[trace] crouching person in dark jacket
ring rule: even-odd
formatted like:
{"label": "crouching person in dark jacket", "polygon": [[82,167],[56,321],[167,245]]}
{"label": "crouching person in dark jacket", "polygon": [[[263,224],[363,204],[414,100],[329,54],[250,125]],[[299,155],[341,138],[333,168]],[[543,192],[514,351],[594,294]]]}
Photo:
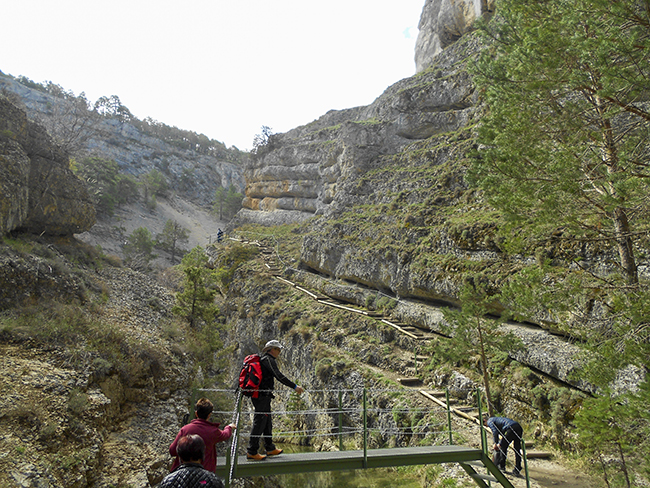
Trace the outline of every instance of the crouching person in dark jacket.
{"label": "crouching person in dark jacket", "polygon": [[515,467],[512,474],[518,477],[522,469],[522,464],[521,445],[523,433],[523,429],[519,423],[511,419],[503,417],[489,417],[485,416],[483,420],[484,424],[491,429],[493,436],[494,443],[493,448],[497,454],[495,463],[500,470],[505,471],[506,465],[506,458],[509,445],[513,444],[515,455]]}
{"label": "crouching person in dark jacket", "polygon": [[203,468],[201,464],[203,460],[205,451],[205,444],[203,440],[199,435],[194,434],[185,436],[179,439],[177,446],[177,453],[182,463],[172,472],[163,479],[158,488],[224,488],[223,482],[213,473]]}

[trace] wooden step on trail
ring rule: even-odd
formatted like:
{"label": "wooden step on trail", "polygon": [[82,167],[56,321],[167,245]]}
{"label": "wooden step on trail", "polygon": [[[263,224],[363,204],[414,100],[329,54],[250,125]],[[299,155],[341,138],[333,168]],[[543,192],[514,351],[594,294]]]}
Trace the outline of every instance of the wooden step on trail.
{"label": "wooden step on trail", "polygon": [[403,385],[406,386],[413,386],[422,384],[422,380],[420,378],[414,377],[409,377],[405,378],[398,378],[398,382]]}
{"label": "wooden step on trail", "polygon": [[385,317],[383,313],[374,311],[368,311],[367,314],[370,317],[376,318]]}
{"label": "wooden step on trail", "polygon": [[540,451],[528,451],[527,449],[526,454],[526,458],[529,459],[547,459],[553,457],[552,453],[548,452]]}
{"label": "wooden step on trail", "polygon": [[464,412],[476,418],[478,417],[478,411],[477,411],[475,406],[457,406],[456,408],[459,410]]}
{"label": "wooden step on trail", "polygon": [[412,326],[401,326],[402,330],[406,331],[418,336],[423,336],[423,333],[418,329]]}
{"label": "wooden step on trail", "polygon": [[427,394],[436,397],[444,397],[446,396],[446,392],[444,391],[435,390],[433,391],[426,391]]}

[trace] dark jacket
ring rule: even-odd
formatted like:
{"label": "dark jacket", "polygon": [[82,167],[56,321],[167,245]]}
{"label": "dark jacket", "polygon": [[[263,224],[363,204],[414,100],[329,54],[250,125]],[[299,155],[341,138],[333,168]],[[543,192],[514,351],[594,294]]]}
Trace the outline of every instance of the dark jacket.
{"label": "dark jacket", "polygon": [[517,422],[511,419],[503,417],[490,417],[487,421],[487,425],[491,430],[493,434],[494,443],[497,444],[499,443],[499,436],[505,436],[506,432],[512,429],[516,426],[520,429],[522,429]]}
{"label": "dark jacket", "polygon": [[158,485],[158,488],[224,488],[223,482],[213,473],[203,468],[200,464],[192,463],[180,464],[178,468],[164,478],[162,482]]}
{"label": "dark jacket", "polygon": [[230,438],[232,434],[232,430],[229,425],[225,427],[223,431],[219,429],[219,423],[215,423],[202,419],[194,419],[188,424],[182,427],[171,445],[169,449],[170,455],[175,457],[173,464],[170,471],[174,471],[180,464],[180,460],[177,454],[176,448],[177,444],[181,437],[193,434],[199,435],[204,441],[206,448],[203,463],[203,467],[208,470],[214,472],[216,468],[216,444]]}
{"label": "dark jacket", "polygon": [[272,392],[274,389],[274,379],[276,378],[283,384],[293,389],[296,389],[296,384],[287,378],[279,369],[275,358],[267,352],[261,355],[260,363],[262,372],[262,377],[259,388],[260,396],[273,396]]}

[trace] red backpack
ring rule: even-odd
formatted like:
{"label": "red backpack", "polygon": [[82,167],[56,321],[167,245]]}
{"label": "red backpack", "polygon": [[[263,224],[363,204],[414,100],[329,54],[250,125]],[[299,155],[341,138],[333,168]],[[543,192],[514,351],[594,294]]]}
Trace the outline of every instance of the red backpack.
{"label": "red backpack", "polygon": [[250,397],[255,398],[259,398],[259,388],[262,378],[262,371],[260,361],[260,354],[253,354],[245,357],[239,378],[239,387],[244,395]]}

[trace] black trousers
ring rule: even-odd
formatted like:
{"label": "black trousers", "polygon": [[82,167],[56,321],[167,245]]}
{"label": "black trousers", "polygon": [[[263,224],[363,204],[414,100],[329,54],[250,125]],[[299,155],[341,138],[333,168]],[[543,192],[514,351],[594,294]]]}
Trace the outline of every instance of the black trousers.
{"label": "black trousers", "polygon": [[261,396],[258,398],[251,398],[255,410],[249,444],[247,452],[252,455],[257,454],[260,444],[260,439],[262,439],[267,452],[274,450],[275,446],[272,440],[271,396]]}
{"label": "black trousers", "polygon": [[507,454],[510,443],[513,443],[515,454],[515,469],[521,472],[522,466],[521,443],[523,433],[523,429],[519,424],[515,424],[507,430],[501,437],[499,448],[502,453],[500,457],[502,462],[500,468],[505,469],[506,454]]}

